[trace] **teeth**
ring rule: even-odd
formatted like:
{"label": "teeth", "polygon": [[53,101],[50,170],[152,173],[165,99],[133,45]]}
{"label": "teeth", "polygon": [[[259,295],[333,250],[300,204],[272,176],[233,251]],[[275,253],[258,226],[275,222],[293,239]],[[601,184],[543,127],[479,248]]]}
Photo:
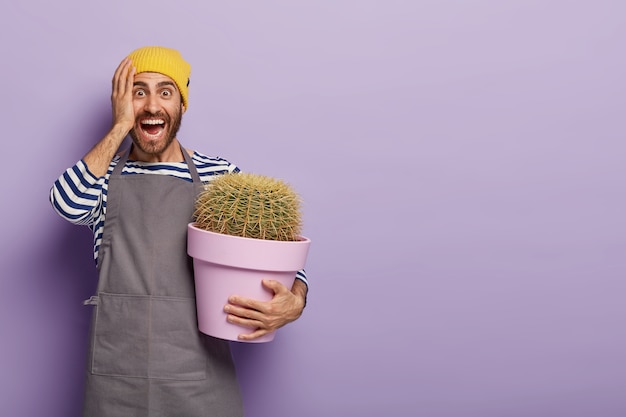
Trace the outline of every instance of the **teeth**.
{"label": "teeth", "polygon": [[164,120],[160,119],[147,119],[141,121],[141,124],[154,125],[160,125],[165,123]]}

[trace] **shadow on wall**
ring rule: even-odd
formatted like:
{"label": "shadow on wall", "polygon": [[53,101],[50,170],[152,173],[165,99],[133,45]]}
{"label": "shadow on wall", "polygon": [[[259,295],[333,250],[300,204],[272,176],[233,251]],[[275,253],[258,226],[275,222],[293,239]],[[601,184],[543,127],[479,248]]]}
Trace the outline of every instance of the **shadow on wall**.
{"label": "shadow on wall", "polygon": [[[280,372],[279,368],[283,366],[285,360],[281,356],[284,346],[281,342],[284,329],[279,329],[274,340],[268,343],[247,343],[231,342],[232,353],[236,367],[237,375],[243,398],[245,410],[249,413],[261,416],[272,415],[275,410],[272,406],[275,400],[277,379]],[[254,413],[249,412],[254,409]]]}
{"label": "shadow on wall", "polygon": [[[29,284],[23,289],[28,289],[29,294],[18,298],[29,301],[23,318],[29,330],[23,341],[28,347],[31,357],[41,361],[38,388],[33,392],[46,393],[40,398],[47,403],[45,409],[54,411],[49,416],[78,416],[81,412],[89,328],[91,321],[92,309],[83,305],[83,301],[91,296],[96,290],[97,273],[93,256],[91,231],[87,227],[75,226],[55,218],[54,227],[46,228],[46,234],[42,237],[38,251],[38,262],[34,263],[26,258],[17,261],[26,268]],[[27,367],[34,370],[32,362]]]}
{"label": "shadow on wall", "polygon": [[44,250],[47,258],[45,263],[49,265],[47,269],[55,276],[55,281],[50,283],[52,287],[49,290],[66,299],[72,300],[81,300],[92,295],[96,287],[97,272],[95,262],[93,258],[93,236],[89,227],[72,225],[59,219],[60,225],[51,230],[50,234],[44,242],[46,246]]}

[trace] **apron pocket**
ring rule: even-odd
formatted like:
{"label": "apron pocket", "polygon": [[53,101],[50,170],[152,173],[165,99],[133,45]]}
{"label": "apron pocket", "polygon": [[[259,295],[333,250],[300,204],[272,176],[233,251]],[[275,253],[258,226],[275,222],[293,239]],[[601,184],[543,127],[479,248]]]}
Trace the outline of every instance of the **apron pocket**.
{"label": "apron pocket", "polygon": [[200,380],[206,378],[206,356],[197,326],[196,311],[194,299],[186,298],[115,294],[100,293],[96,309],[92,352],[91,371],[96,374],[118,376],[179,380]]}

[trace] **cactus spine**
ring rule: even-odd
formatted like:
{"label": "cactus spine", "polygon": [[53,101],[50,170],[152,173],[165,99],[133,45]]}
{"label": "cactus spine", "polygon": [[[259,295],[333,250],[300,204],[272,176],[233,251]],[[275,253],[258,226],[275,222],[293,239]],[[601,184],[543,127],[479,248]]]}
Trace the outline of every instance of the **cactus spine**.
{"label": "cactus spine", "polygon": [[280,180],[265,176],[249,173],[234,173],[219,176],[210,182],[202,193],[198,196],[195,207],[194,218],[196,227],[213,232],[243,237],[271,240],[286,241],[298,241],[301,233],[301,200],[297,193],[287,184]]}

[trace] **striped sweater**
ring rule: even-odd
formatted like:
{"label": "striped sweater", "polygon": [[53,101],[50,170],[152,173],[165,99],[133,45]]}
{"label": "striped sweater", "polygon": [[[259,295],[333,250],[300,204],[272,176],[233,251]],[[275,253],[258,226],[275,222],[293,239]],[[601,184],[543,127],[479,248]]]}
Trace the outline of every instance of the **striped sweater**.
{"label": "striped sweater", "polygon": [[[109,177],[120,159],[117,155],[111,162],[104,177],[97,178],[91,173],[83,160],[78,161],[75,165],[67,169],[55,182],[50,192],[50,201],[55,211],[63,218],[76,225],[87,225],[93,232],[94,259],[97,265],[99,248],[101,243],[106,215],[107,197]],[[187,166],[184,162],[174,163],[160,163],[133,161],[129,160],[123,168],[122,175],[144,174],[161,175],[170,175],[191,182],[191,176]],[[235,172],[239,172],[239,168],[226,160],[218,157],[210,157],[195,151],[192,158],[202,182],[207,183],[217,175]],[[296,277],[308,285],[305,272],[300,270]]]}

